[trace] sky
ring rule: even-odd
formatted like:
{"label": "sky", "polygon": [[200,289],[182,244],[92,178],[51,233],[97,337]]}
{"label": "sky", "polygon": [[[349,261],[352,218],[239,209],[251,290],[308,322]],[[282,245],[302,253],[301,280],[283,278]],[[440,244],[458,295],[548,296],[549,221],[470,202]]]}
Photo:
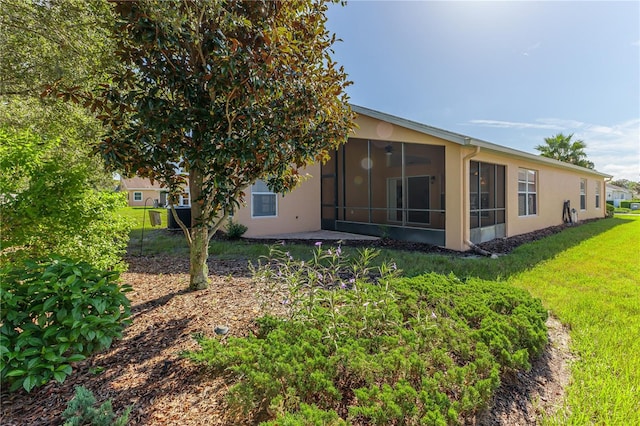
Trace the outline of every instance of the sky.
{"label": "sky", "polygon": [[614,179],[640,180],[640,1],[466,1],[367,1],[349,0],[346,6],[332,5],[327,14],[327,28],[341,40],[334,45],[332,58],[343,66],[353,84],[347,90],[351,103],[500,145],[536,154],[535,146],[544,144],[544,139],[561,133],[586,142],[586,155],[598,171],[612,175]]}

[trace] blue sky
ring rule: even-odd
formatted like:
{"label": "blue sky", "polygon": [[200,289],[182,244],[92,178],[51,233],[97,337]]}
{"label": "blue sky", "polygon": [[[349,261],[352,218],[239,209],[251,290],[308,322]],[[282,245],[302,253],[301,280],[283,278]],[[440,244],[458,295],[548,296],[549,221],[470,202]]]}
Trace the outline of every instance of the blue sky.
{"label": "blue sky", "polygon": [[333,5],[329,9],[327,28],[343,41],[335,45],[333,58],[342,66],[354,83],[348,90],[352,103],[498,144],[537,154],[535,147],[557,133],[571,134],[587,143],[586,153],[599,171],[613,175],[615,179],[640,180],[640,2],[522,1],[485,2],[481,1],[351,1],[344,7]]}

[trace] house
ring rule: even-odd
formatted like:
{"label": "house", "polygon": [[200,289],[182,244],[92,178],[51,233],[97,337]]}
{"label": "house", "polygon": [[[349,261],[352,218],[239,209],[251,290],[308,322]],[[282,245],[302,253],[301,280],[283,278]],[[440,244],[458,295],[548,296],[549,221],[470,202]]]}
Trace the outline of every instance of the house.
{"label": "house", "polygon": [[[167,191],[157,182],[152,183],[149,179],[139,177],[121,178],[119,188],[120,191],[128,192],[128,202],[129,206],[146,206],[150,207],[167,205]],[[190,206],[189,190],[187,185],[184,193],[179,196],[179,206]]]}
{"label": "house", "polygon": [[358,127],[349,136],[348,142],[337,150],[326,164],[309,166],[305,171],[313,177],[285,196],[273,193],[259,180],[247,192],[246,206],[235,212],[234,220],[248,226],[245,237],[252,237],[326,229],[429,243],[460,251],[467,250],[471,245],[496,238],[514,236],[563,223],[564,201],[569,201],[579,220],[605,217],[605,203],[602,197],[608,175],[596,171],[476,139],[358,106],[352,106]]}
{"label": "house", "polygon": [[620,207],[620,202],[626,200],[633,200],[633,192],[627,189],[607,183],[606,186],[606,201],[612,203],[616,207]]}

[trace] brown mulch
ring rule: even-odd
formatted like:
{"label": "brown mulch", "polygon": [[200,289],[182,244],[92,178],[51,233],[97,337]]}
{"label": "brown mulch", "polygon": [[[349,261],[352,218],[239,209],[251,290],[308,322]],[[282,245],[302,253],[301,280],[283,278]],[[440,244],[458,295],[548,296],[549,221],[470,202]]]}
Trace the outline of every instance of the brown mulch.
{"label": "brown mulch", "polygon": [[[224,398],[230,385],[224,377],[214,377],[180,356],[181,351],[199,349],[193,337],[195,332],[213,337],[216,325],[229,325],[229,336],[245,336],[249,331],[252,321],[259,313],[259,305],[250,279],[246,260],[231,261],[211,259],[209,263],[211,286],[205,290],[188,292],[188,260],[166,256],[128,257],[129,269],[121,278],[135,290],[127,295],[131,301],[133,322],[126,330],[122,339],[114,343],[111,348],[74,365],[74,372],[62,385],[54,381],[29,393],[21,391],[9,395],[2,389],[0,425],[62,425],[61,414],[74,393],[75,386],[82,385],[91,390],[100,402],[112,399],[114,410],[118,412],[133,404],[130,425],[215,425],[256,424],[252,418],[234,419],[230,414]],[[493,402],[492,407],[472,422],[478,425],[534,425],[540,413],[553,411],[562,405],[565,387],[570,377],[567,365],[571,358],[568,346],[568,333],[558,322],[551,319],[549,325],[550,345],[531,371],[506,377]]]}

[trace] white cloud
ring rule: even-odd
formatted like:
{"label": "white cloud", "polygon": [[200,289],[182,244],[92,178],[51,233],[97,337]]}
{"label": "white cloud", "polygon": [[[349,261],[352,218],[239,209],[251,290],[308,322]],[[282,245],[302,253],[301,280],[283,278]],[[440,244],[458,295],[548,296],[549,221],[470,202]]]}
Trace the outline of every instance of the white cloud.
{"label": "white cloud", "polygon": [[521,131],[518,137],[512,138],[513,141],[524,138],[524,131],[535,139],[541,140],[549,135],[540,135],[536,130],[551,130],[568,134],[574,133],[574,139],[582,140],[587,144],[586,152],[588,159],[594,163],[597,171],[613,175],[614,179],[627,179],[640,182],[640,118],[608,126],[594,123],[586,123],[581,121],[552,118],[542,118],[529,122],[518,122],[482,119],[470,120],[468,124],[476,126],[517,131]]}
{"label": "white cloud", "polygon": [[487,127],[502,128],[527,129],[541,129],[562,130],[562,128],[552,123],[534,123],[516,122],[496,120],[477,119],[473,120],[469,120],[471,124],[476,125]]}
{"label": "white cloud", "polygon": [[597,170],[613,175],[615,179],[627,179],[640,182],[640,119],[635,119],[611,126],[605,126],[593,124],[587,125],[575,135],[578,139],[582,139],[587,145],[586,152],[590,160],[594,162]]}
{"label": "white cloud", "polygon": [[529,56],[531,52],[532,52],[537,49],[540,48],[541,44],[542,43],[538,42],[528,47],[522,54],[525,56]]}

